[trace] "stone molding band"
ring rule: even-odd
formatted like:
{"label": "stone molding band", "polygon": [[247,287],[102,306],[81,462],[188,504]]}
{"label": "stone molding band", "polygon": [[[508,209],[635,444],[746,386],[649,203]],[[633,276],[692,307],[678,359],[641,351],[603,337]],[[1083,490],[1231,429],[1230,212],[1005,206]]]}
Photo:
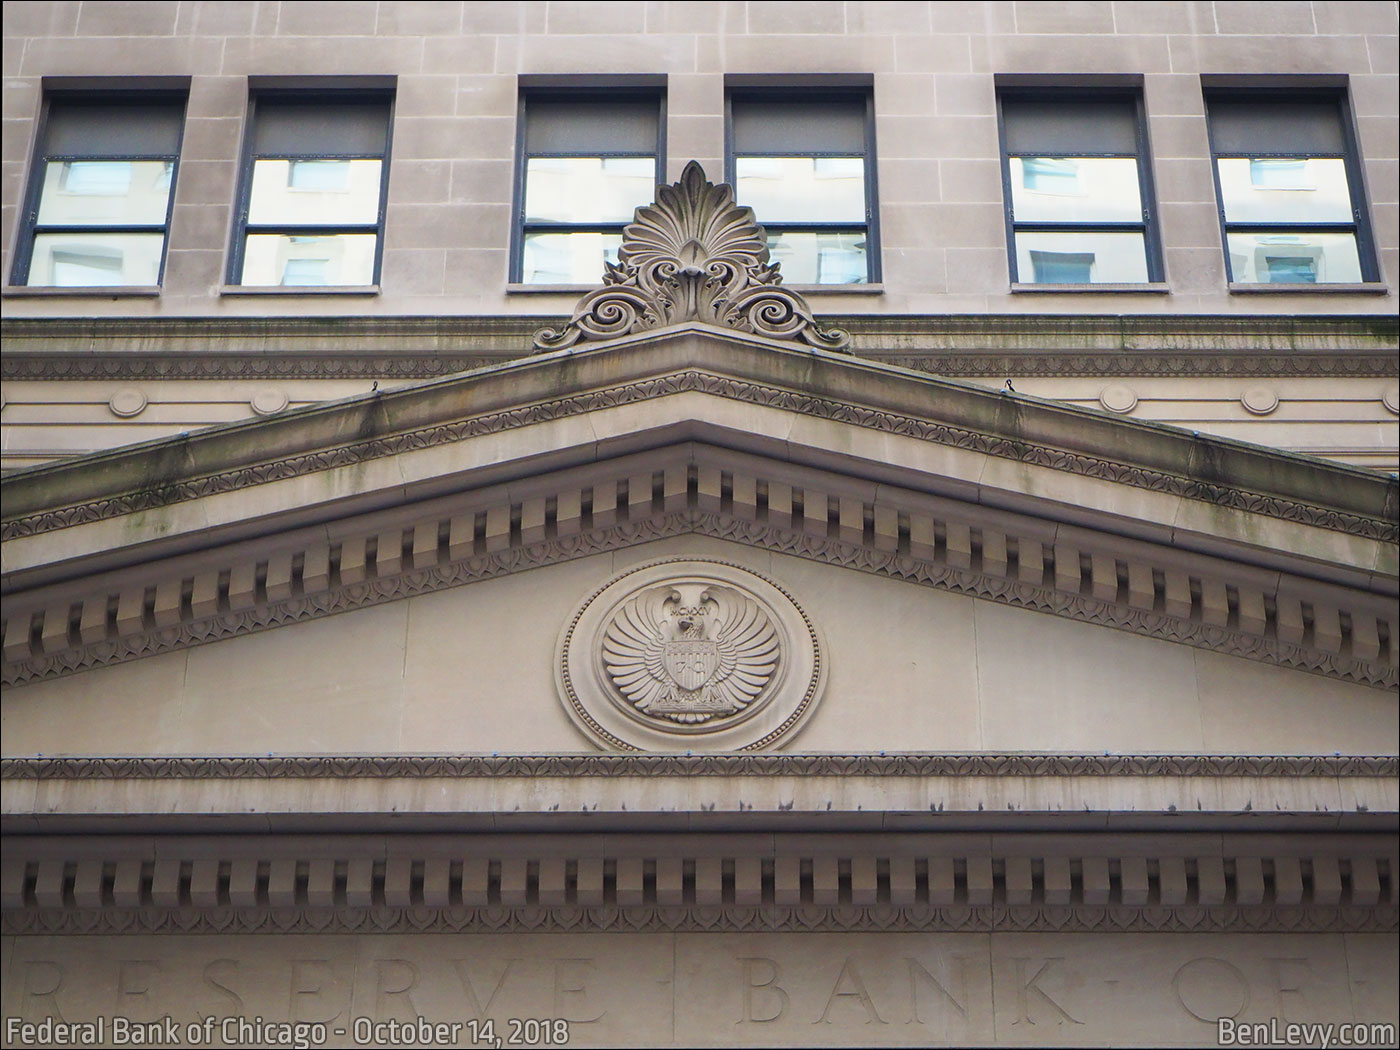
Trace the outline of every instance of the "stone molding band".
{"label": "stone molding band", "polygon": [[[925,316],[823,312],[824,319],[853,334],[852,351],[857,355],[943,376],[1291,376],[1396,377],[1394,317],[1162,316],[1057,315],[1048,329],[1043,315],[957,315]],[[431,378],[529,356],[532,333],[542,324],[563,325],[567,315],[516,314],[485,317],[185,318],[4,318],[3,329],[7,352],[0,360],[4,380],[61,380]]]}
{"label": "stone molding band", "polygon": [[1395,520],[1365,516],[999,436],[758,383],[688,369],[678,373],[503,411],[488,413],[451,423],[300,455],[123,495],[4,520],[0,525],[0,540],[29,536],[291,478],[431,447],[678,393],[701,392],[739,402],[776,408],[1010,460],[1375,540],[1396,543],[1400,533]]}
{"label": "stone molding band", "polygon": [[565,933],[712,932],[716,933],[917,932],[1248,933],[1395,933],[1400,926],[1397,908],[1228,906],[1135,908],[1082,906],[1030,907],[939,908],[837,907],[742,908],[721,906],[558,908],[527,907],[445,908],[379,906],[371,908],[68,909],[7,912],[0,918],[0,932],[7,936],[196,934],[371,933]]}
{"label": "stone molding band", "polygon": [[[17,352],[0,358],[0,377],[9,382],[41,381],[243,380],[430,379],[501,364],[530,356],[523,350],[516,353],[344,352],[326,355],[283,350],[261,354],[164,352],[160,353],[73,353]],[[854,346],[854,356],[939,376],[960,377],[1137,378],[1231,377],[1272,378],[1296,377],[1393,378],[1396,373],[1394,353],[1278,353],[1196,352],[1180,353],[1133,350],[1102,352],[886,352],[877,345]]]}
{"label": "stone molding band", "polygon": [[1122,777],[1126,776],[1379,778],[1400,776],[1400,756],[1165,755],[1104,755],[1013,753],[889,753],[875,754],[699,754],[396,755],[164,757],[160,756],[7,758],[0,761],[0,780],[223,780],[383,778],[466,778],[669,776],[701,777],[778,776],[924,777],[940,776],[1045,777]]}
{"label": "stone molding band", "polygon": [[842,497],[840,476],[816,475],[798,488],[752,465],[724,472],[697,452],[650,456],[658,470],[595,480],[591,486],[544,485],[537,497],[442,510],[427,518],[264,555],[209,552],[194,572],[143,568],[94,577],[90,591],[12,595],[6,601],[3,682],[11,687],[378,604],[669,537],[703,535],[1006,604],[1382,688],[1396,686],[1394,602],[1379,596],[1272,574],[1254,577],[1222,562],[1154,545],[1107,541],[1083,529],[1056,540],[1027,521],[980,509],[975,518],[963,517],[951,503],[931,511],[887,487],[874,503]]}
{"label": "stone molding band", "polygon": [[1165,930],[1394,931],[1397,927],[1395,854],[1390,836],[1313,836],[1300,846],[1242,836],[1206,836],[1096,835],[1068,839],[1000,837],[931,835],[754,837],[719,840],[625,837],[567,843],[464,836],[275,841],[266,837],[139,840],[131,856],[117,840],[69,845],[34,837],[13,840],[4,863],[3,921],[6,934],[455,930]]}

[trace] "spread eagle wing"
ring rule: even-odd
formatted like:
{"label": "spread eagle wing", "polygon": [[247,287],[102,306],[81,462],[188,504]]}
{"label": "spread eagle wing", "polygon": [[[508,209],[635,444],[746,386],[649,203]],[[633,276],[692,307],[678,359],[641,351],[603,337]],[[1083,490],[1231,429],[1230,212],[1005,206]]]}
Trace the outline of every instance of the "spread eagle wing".
{"label": "spread eagle wing", "polygon": [[721,622],[715,635],[719,658],[719,667],[711,686],[733,704],[735,709],[741,709],[753,701],[768,683],[776,668],[779,658],[779,638],[776,628],[762,608],[752,599],[731,593],[711,596],[719,605]]}
{"label": "spread eagle wing", "polygon": [[602,646],[604,663],[613,682],[634,706],[645,712],[662,695],[668,686],[663,664],[664,638],[662,628],[653,611],[659,605],[650,594],[642,594],[625,603],[606,630]]}

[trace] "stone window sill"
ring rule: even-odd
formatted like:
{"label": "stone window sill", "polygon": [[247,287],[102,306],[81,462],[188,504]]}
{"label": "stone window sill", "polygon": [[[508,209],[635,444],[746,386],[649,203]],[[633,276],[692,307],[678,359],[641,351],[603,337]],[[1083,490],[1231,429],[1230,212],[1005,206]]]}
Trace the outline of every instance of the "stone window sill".
{"label": "stone window sill", "polygon": [[237,286],[225,285],[220,288],[219,295],[224,296],[374,296],[381,294],[379,285],[359,286]]}
{"label": "stone window sill", "polygon": [[1170,294],[1170,286],[1164,282],[1148,282],[1144,283],[1077,283],[1051,284],[1013,283],[1010,288],[1012,294],[1058,294],[1062,293],[1077,294]]}
{"label": "stone window sill", "polygon": [[1228,286],[1229,294],[1283,294],[1287,295],[1308,294],[1346,294],[1385,295],[1389,293],[1389,286],[1381,282],[1322,284],[1290,283],[1247,283],[1231,282]]}
{"label": "stone window sill", "polygon": [[149,298],[158,297],[161,293],[161,286],[76,286],[72,287],[52,286],[6,286],[0,294],[7,298],[42,298],[65,297],[100,298]]}

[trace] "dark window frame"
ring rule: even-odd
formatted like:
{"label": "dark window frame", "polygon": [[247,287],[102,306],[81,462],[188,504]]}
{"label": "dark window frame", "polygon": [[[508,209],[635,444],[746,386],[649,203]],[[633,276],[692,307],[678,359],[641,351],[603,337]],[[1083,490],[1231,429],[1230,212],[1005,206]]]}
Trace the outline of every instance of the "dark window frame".
{"label": "dark window frame", "polygon": [[[1016,234],[1022,232],[1142,232],[1147,276],[1144,285],[1157,284],[1165,281],[1160,222],[1153,178],[1147,116],[1141,77],[1097,76],[1086,76],[1045,81],[1029,76],[996,77],[996,104],[1004,213],[1010,280],[1013,285],[1027,284],[1054,289],[1055,282],[1037,283],[1031,275],[1019,275]],[[1018,221],[1015,217],[1012,192],[1011,161],[1013,157],[1046,156],[1041,152],[1008,151],[1004,102],[1017,99],[1041,101],[1060,99],[1081,103],[1105,100],[1133,103],[1135,153],[1087,149],[1066,155],[1087,158],[1130,158],[1136,160],[1141,214],[1137,221],[1075,222]],[[1112,285],[1125,282],[1101,282]]]}
{"label": "dark window frame", "polygon": [[[251,235],[324,236],[373,233],[376,239],[371,286],[379,286],[384,246],[396,93],[394,77],[337,78],[330,83],[278,77],[250,77],[248,102],[239,162],[239,178],[225,279],[229,286],[262,287],[242,284],[247,238]],[[266,224],[249,222],[254,165],[258,159],[284,159],[289,161],[378,159],[381,163],[379,197],[375,223],[319,224]],[[361,151],[330,152],[316,151],[294,154],[283,151],[261,156],[255,149],[258,105],[262,102],[284,102],[331,107],[338,105],[372,103],[385,105],[385,133],[383,154],[372,154]],[[307,291],[357,286],[335,285],[305,285]]]}
{"label": "dark window frame", "polygon": [[[163,242],[155,287],[163,286],[188,106],[189,76],[142,78],[134,83],[128,78],[45,77],[42,82],[42,100],[27,172],[27,179],[9,280],[10,287],[28,287],[36,237],[53,233],[141,234],[160,233]],[[48,163],[86,161],[161,161],[171,164],[171,178],[164,219],[161,224],[41,224],[38,219]],[[165,104],[179,108],[178,130],[174,153],[139,152],[101,155],[70,152],[49,153],[48,147],[55,105],[61,110],[65,103],[110,107],[115,110],[131,106]],[[80,290],[99,286],[41,285],[36,287]]]}
{"label": "dark window frame", "polygon": [[[1264,76],[1201,76],[1212,174],[1227,282],[1266,287],[1277,282],[1237,282],[1228,242],[1230,233],[1265,233],[1288,230],[1328,233],[1350,233],[1355,237],[1362,282],[1373,283],[1380,280],[1376,248],[1369,218],[1369,208],[1347,77],[1296,78],[1268,75]],[[1351,223],[1263,222],[1227,222],[1218,161],[1222,159],[1342,159],[1353,217]],[[1217,130],[1209,115],[1212,98],[1234,102],[1298,100],[1334,104],[1343,151],[1276,150],[1248,151],[1217,150]]]}
{"label": "dark window frame", "polygon": [[[724,103],[724,181],[737,190],[737,157],[775,157],[850,158],[858,156],[864,161],[865,221],[863,225],[837,221],[767,222],[759,215],[754,216],[766,233],[781,234],[787,232],[847,232],[865,234],[867,270],[865,281],[848,284],[816,284],[802,286],[821,289],[848,287],[855,288],[879,284],[883,278],[879,209],[874,88],[873,76],[860,74],[846,75],[813,74],[793,76],[763,75],[726,75]],[[858,99],[865,107],[864,148],[860,154],[817,150],[796,154],[790,150],[736,154],[733,109],[736,98],[743,105],[743,101],[771,102],[849,102]]]}
{"label": "dark window frame", "polygon": [[[630,221],[587,223],[573,223],[553,221],[527,221],[525,213],[528,160],[535,158],[585,156],[579,152],[527,151],[528,111],[530,99],[541,105],[557,100],[589,100],[604,101],[615,99],[655,101],[657,108],[657,129],[654,182],[658,186],[665,182],[667,98],[665,75],[602,76],[588,75],[520,75],[517,81],[517,111],[512,216],[509,251],[509,283],[524,284],[524,250],[526,238],[530,233],[540,232],[621,234]],[[652,155],[641,151],[602,150],[585,155],[602,159],[642,158]]]}

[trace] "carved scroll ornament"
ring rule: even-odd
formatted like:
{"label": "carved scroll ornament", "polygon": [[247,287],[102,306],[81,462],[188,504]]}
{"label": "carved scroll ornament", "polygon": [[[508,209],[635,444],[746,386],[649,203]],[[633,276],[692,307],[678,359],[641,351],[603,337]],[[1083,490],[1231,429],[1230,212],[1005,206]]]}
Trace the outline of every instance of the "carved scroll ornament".
{"label": "carved scroll ornament", "polygon": [[602,287],[587,294],[579,302],[570,321],[561,330],[541,329],[533,340],[538,351],[564,349],[582,340],[599,340],[694,321],[775,339],[798,340],[827,350],[845,350],[851,336],[840,329],[821,329],[801,295],[782,287],[778,263],[770,263],[765,234],[749,208],[736,205],[729,185],[709,183],[699,163],[690,161],[676,185],[658,187],[656,203],[636,210],[635,221],[624,229],[618,264],[606,263]]}

